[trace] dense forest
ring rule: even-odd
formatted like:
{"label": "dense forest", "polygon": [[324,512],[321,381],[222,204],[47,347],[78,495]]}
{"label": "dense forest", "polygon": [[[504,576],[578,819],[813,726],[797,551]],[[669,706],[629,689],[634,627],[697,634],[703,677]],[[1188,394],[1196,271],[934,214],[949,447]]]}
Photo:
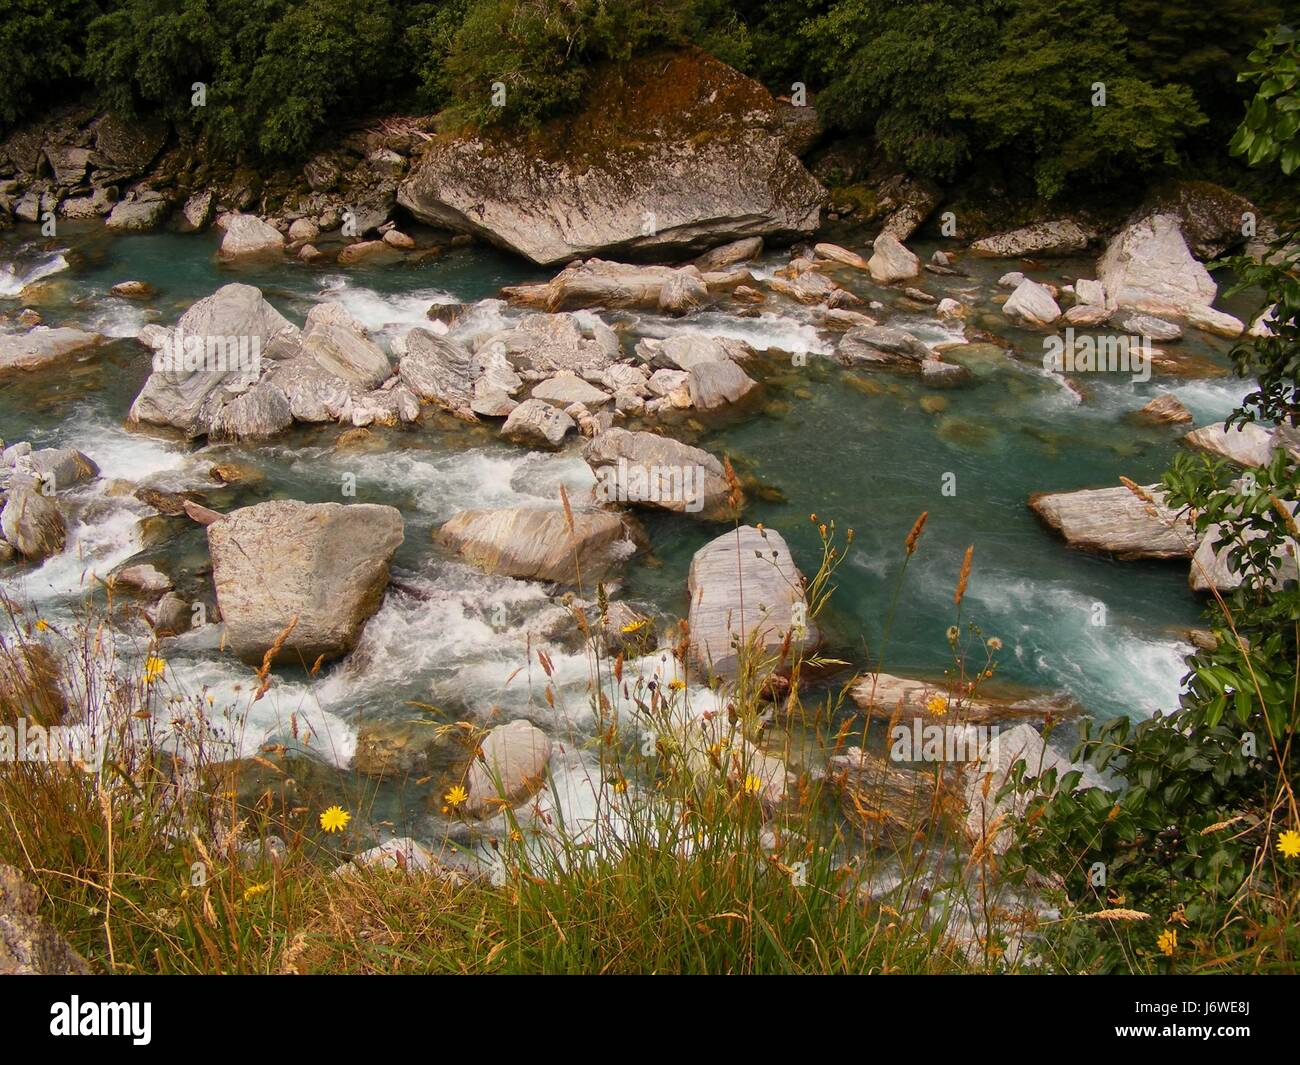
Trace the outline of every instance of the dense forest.
{"label": "dense forest", "polygon": [[[1191,157],[1220,156],[1248,98],[1236,75],[1263,30],[1296,15],[1296,4],[1247,0],[1129,0],[453,0],[407,4],[375,0],[11,0],[0,33],[0,132],[32,118],[58,100],[81,100],[116,111],[158,114],[207,133],[214,145],[247,158],[294,159],[338,122],[386,111],[449,112],[465,121],[532,124],[581,104],[594,66],[665,46],[694,43],[786,94],[802,86],[815,97],[825,126],[835,132],[871,134],[892,161],[920,176],[945,182],[987,163],[1022,178],[1043,198],[1167,169]],[[505,86],[504,106],[493,106],[493,85]]]}

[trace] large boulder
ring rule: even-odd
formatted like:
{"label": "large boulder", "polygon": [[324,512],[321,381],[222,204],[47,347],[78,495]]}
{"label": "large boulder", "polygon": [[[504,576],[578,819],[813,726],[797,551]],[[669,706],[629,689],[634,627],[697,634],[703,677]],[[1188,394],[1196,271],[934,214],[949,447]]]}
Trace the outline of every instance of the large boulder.
{"label": "large boulder", "polygon": [[391,375],[392,369],[387,356],[380,347],[352,326],[328,321],[310,322],[302,335],[301,350],[313,359],[326,372],[361,390],[374,388],[381,384]]}
{"label": "large boulder", "polygon": [[891,234],[886,232],[880,234],[873,243],[873,253],[866,266],[873,280],[880,284],[886,284],[917,277],[921,272],[920,259]]}
{"label": "large boulder", "polygon": [[761,659],[776,652],[789,635],[793,654],[805,647],[815,647],[819,638],[815,623],[807,615],[803,578],[794,563],[783,537],[775,531],[746,525],[725,533],[695,552],[688,574],[690,644],[693,658],[700,667],[723,679],[735,677],[739,669],[739,648],[755,643]]}
{"label": "large boulder", "polygon": [[1244,231],[1249,214],[1259,224],[1259,211],[1249,200],[1212,182],[1199,180],[1175,180],[1158,185],[1148,200],[1146,213],[1172,214],[1177,218],[1186,241],[1193,253],[1202,260],[1214,259],[1247,240]]}
{"label": "large boulder", "polygon": [[423,401],[433,403],[453,412],[465,411],[469,407],[471,388],[471,363],[469,351],[458,343],[422,328],[416,328],[406,335],[405,350],[399,364],[399,373],[403,383]]}
{"label": "large boulder", "polygon": [[1029,506],[1043,521],[1061,534],[1071,546],[1086,550],[1108,553],[1122,559],[1151,558],[1186,558],[1192,556],[1194,533],[1190,521],[1164,504],[1162,491],[1156,486],[1148,486],[1142,490],[1151,497],[1151,503],[1141,498],[1125,485],[1112,488],[1056,493],[1039,493],[1030,497]]}
{"label": "large boulder", "polygon": [[273,500],[237,510],[208,525],[208,539],[218,604],[225,628],[226,645],[244,660],[257,661],[292,626],[281,647],[282,662],[311,665],[320,655],[332,659],[353,649],[368,618],[378,609],[388,582],[390,560],[404,538],[402,517],[395,508],[368,504],[308,503],[291,500]]}
{"label": "large boulder", "polygon": [[692,405],[700,411],[712,411],[740,402],[750,395],[758,386],[737,364],[729,360],[698,363],[688,371],[688,385]]}
{"label": "large boulder", "polygon": [[13,487],[0,513],[0,536],[25,558],[32,561],[41,561],[62,551],[65,545],[67,534],[66,521],[56,502],[44,495],[34,483],[24,483]]}
{"label": "large boulder", "polygon": [[971,250],[979,255],[997,258],[1042,257],[1070,255],[1084,250],[1089,242],[1088,234],[1076,223],[1067,219],[1038,223],[1011,231],[983,238],[972,243]]}
{"label": "large boulder", "polygon": [[934,358],[934,354],[924,342],[905,330],[889,326],[873,325],[861,325],[851,329],[842,336],[835,354],[836,361],[848,366],[870,365],[899,366],[910,369],[918,369],[923,362]]}
{"label": "large boulder", "polygon": [[576,423],[570,415],[542,399],[530,398],[512,409],[501,429],[501,434],[511,442],[534,448],[555,449],[559,447],[568,433],[576,428]]}
{"label": "large boulder", "polygon": [[723,463],[709,453],[667,437],[648,432],[633,432],[618,428],[611,428],[596,436],[584,446],[583,456],[597,477],[596,495],[601,501],[689,514],[707,520],[722,520],[736,516],[743,502],[739,492],[733,505]]}
{"label": "large boulder", "polygon": [[597,582],[615,571],[636,552],[635,533],[630,520],[610,511],[573,509],[573,529],[569,528],[568,517],[563,509],[550,507],[517,507],[488,510],[469,510],[458,513],[436,533],[440,540],[488,573],[568,584]]}
{"label": "large boulder", "polygon": [[1249,467],[1266,465],[1270,461],[1274,447],[1273,433],[1253,422],[1239,424],[1229,428],[1225,422],[1218,422],[1188,432],[1183,438],[1184,443],[1192,448],[1226,460],[1238,466]]}
{"label": "large boulder", "polygon": [[1019,284],[1003,306],[1004,313],[1010,318],[1025,325],[1036,326],[1046,326],[1056,321],[1061,316],[1061,310],[1050,292],[1045,286],[1027,278]]}
{"label": "large boulder", "polygon": [[113,207],[106,220],[105,224],[109,229],[121,232],[142,232],[157,228],[165,219],[170,208],[168,202],[162,198],[121,201]]}
{"label": "large boulder", "polygon": [[1245,327],[1234,318],[1212,308],[1218,290],[1208,271],[1191,255],[1175,214],[1152,214],[1129,225],[1113,238],[1098,264],[1098,277],[1104,285],[1109,307],[1136,310],[1159,317],[1187,319],[1199,327],[1230,335],[1238,335]]}
{"label": "large boulder", "polygon": [[880,673],[867,673],[856,680],[850,688],[850,697],[865,716],[887,721],[897,718],[908,726],[914,717],[945,724],[976,724],[1020,718],[1059,715],[1063,709],[1059,700],[1049,700],[1039,695],[1016,698],[991,697],[982,691],[978,696],[966,694],[952,696],[952,682],[934,682]]}
{"label": "large boulder", "polygon": [[219,251],[222,258],[232,258],[273,255],[282,252],[286,239],[277,229],[256,216],[244,214],[231,214],[220,221],[224,232]]}
{"label": "large boulder", "polygon": [[663,339],[646,338],[637,342],[636,355],[653,367],[688,370],[703,363],[748,360],[754,353],[753,349],[742,340],[724,337],[712,337],[702,334],[689,333],[676,335]]}
{"label": "large boulder", "polygon": [[514,806],[530,797],[542,787],[552,751],[551,741],[542,731],[523,718],[492,728],[480,745],[480,752],[469,767],[466,784],[469,797],[466,806],[468,813],[479,817],[494,813],[502,807]]}
{"label": "large boulder", "polygon": [[260,378],[262,353],[276,337],[296,336],[298,330],[266,301],[257,287],[230,283],[189,307],[154,358],[154,369],[132,405],[128,418],[129,422],[174,427],[193,437],[205,434],[223,404],[251,387]]}
{"label": "large boulder", "polygon": [[25,334],[0,334],[0,371],[38,369],[99,345],[105,338],[100,334],[69,327],[54,328],[43,326],[38,326]]}
{"label": "large boulder", "polygon": [[538,136],[510,131],[442,134],[427,145],[399,190],[398,201],[421,221],[469,232],[544,265],[599,253],[692,254],[730,240],[762,235],[790,239],[811,233],[818,226],[823,189],[784,144],[773,99],[763,86],[703,53],[693,50],[650,56],[597,72],[583,95],[589,106],[575,116],[553,120]]}
{"label": "large boulder", "polygon": [[474,353],[501,354],[515,370],[541,376],[548,376],[567,369],[589,378],[619,361],[622,355],[619,339],[612,329],[596,318],[563,313],[526,315],[512,327],[476,337],[473,344]]}

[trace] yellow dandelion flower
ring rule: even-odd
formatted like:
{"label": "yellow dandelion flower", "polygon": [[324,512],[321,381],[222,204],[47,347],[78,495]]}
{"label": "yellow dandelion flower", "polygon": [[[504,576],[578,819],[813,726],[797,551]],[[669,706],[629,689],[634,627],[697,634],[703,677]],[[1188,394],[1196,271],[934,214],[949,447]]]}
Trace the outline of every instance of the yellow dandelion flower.
{"label": "yellow dandelion flower", "polygon": [[625,635],[634,633],[642,629],[649,624],[649,619],[644,618],[639,620],[625,624],[620,628],[620,632]]}
{"label": "yellow dandelion flower", "polygon": [[331,833],[341,831],[346,828],[351,819],[351,815],[339,806],[335,804],[322,812],[319,819],[321,828],[325,831]]}
{"label": "yellow dandelion flower", "polygon": [[1158,949],[1167,957],[1172,957],[1177,947],[1178,941],[1176,929],[1169,928],[1160,934],[1157,940]]}
{"label": "yellow dandelion flower", "polygon": [[926,708],[929,713],[935,716],[942,716],[947,712],[948,706],[948,700],[941,694],[935,694],[928,699],[926,703]]}
{"label": "yellow dandelion flower", "polygon": [[1288,859],[1300,858],[1300,832],[1293,830],[1287,830],[1279,834],[1277,841],[1278,850]]}
{"label": "yellow dandelion flower", "polygon": [[35,624],[35,627],[38,632],[44,632],[48,630],[49,626],[47,622],[43,619],[38,619]]}
{"label": "yellow dandelion flower", "polygon": [[154,656],[149,656],[144,663],[143,678],[146,684],[150,684],[157,679],[162,676],[165,670],[165,661],[161,658]]}
{"label": "yellow dandelion flower", "polygon": [[448,792],[444,795],[444,800],[449,807],[456,807],[465,803],[469,797],[467,791],[463,786],[458,784],[451,787]]}
{"label": "yellow dandelion flower", "polygon": [[686,687],[685,683],[679,679],[672,679],[667,686],[670,691],[681,691]]}
{"label": "yellow dandelion flower", "polygon": [[516,827],[509,832],[509,837],[513,842],[518,843],[522,842],[522,834]]}
{"label": "yellow dandelion flower", "polygon": [[628,784],[626,778],[620,778],[613,783],[613,788],[616,793],[625,793],[628,788]]}
{"label": "yellow dandelion flower", "polygon": [[756,794],[762,790],[763,784],[761,778],[753,774],[748,774],[745,778],[743,786],[744,792],[751,795]]}
{"label": "yellow dandelion flower", "polygon": [[270,886],[268,883],[250,885],[243,893],[243,900],[246,902],[268,891]]}

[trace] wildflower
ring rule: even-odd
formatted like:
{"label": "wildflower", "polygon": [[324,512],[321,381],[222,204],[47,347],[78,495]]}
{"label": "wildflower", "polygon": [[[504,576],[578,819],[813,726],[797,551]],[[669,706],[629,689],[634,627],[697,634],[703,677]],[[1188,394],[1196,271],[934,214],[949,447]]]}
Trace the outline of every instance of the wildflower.
{"label": "wildflower", "polygon": [[1300,858],[1300,833],[1292,829],[1279,833],[1277,844],[1279,851],[1288,859]]}
{"label": "wildflower", "polygon": [[645,627],[649,622],[649,618],[644,618],[639,620],[625,624],[620,628],[620,632],[625,635],[634,633]]}
{"label": "wildflower", "polygon": [[948,700],[941,694],[935,694],[928,699],[926,703],[926,708],[933,716],[942,716],[947,712],[948,706]]}
{"label": "wildflower", "polygon": [[1175,929],[1168,928],[1157,938],[1157,945],[1159,950],[1167,957],[1172,957],[1177,947],[1177,933]]}
{"label": "wildflower", "polygon": [[48,630],[49,626],[47,622],[43,619],[38,619],[35,624],[35,627],[38,632],[44,632]]}
{"label": "wildflower", "polygon": [[444,801],[451,807],[456,807],[464,804],[468,798],[468,794],[465,788],[461,785],[457,784],[452,786],[444,796]]}
{"label": "wildflower", "polygon": [[509,833],[509,837],[512,842],[519,843],[523,841],[522,833],[516,828],[512,828]]}
{"label": "wildflower", "polygon": [[751,795],[756,794],[762,790],[763,784],[761,778],[753,774],[748,774],[745,778],[743,786],[744,792]]}
{"label": "wildflower", "polygon": [[959,631],[958,627],[954,625],[949,627],[946,632],[947,638],[950,643],[955,643],[959,636]]}
{"label": "wildflower", "polygon": [[668,683],[668,687],[670,691],[680,691],[684,689],[686,685],[682,680],[675,678]]}
{"label": "wildflower", "polygon": [[146,684],[150,684],[163,675],[165,668],[165,661],[161,658],[154,656],[149,656],[144,663],[143,678]]}
{"label": "wildflower", "polygon": [[351,815],[339,806],[335,804],[322,812],[319,819],[321,828],[327,832],[332,833],[344,830],[351,819]]}
{"label": "wildflower", "polygon": [[627,791],[628,785],[626,778],[620,778],[613,783],[613,788],[616,793],[624,793]]}
{"label": "wildflower", "polygon": [[999,637],[990,637],[987,641],[987,645],[990,650],[995,651],[1001,650],[1003,646],[1003,643]]}
{"label": "wildflower", "polygon": [[268,883],[250,885],[243,893],[243,900],[246,902],[268,891],[270,886]]}

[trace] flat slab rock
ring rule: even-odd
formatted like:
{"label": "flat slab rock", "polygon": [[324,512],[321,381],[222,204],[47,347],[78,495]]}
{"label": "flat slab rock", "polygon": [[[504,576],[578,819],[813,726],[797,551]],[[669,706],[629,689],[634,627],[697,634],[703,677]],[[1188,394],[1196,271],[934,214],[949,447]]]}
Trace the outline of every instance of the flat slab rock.
{"label": "flat slab rock", "polygon": [[0,335],[0,370],[31,370],[38,369],[85,350],[98,346],[104,340],[103,335],[74,328],[37,326],[27,334],[13,335],[6,334]]}
{"label": "flat slab rock", "polygon": [[[1065,708],[1059,700],[1050,700],[1044,697],[1017,699],[984,696],[952,698],[946,684],[880,673],[864,675],[853,683],[849,693],[856,706],[867,716],[889,721],[898,713],[900,723],[907,725],[917,716],[927,723],[948,724],[957,722],[976,724],[1061,714]],[[943,705],[936,714],[937,700],[943,700]]]}
{"label": "flat slab rock", "polygon": [[756,639],[758,648],[773,653],[793,630],[792,649],[815,647],[820,638],[815,623],[807,618],[803,579],[782,536],[777,531],[746,525],[727,532],[702,547],[693,557],[688,576],[690,641],[692,654],[698,665],[719,677],[735,677],[739,668],[739,653],[735,643]]}
{"label": "flat slab rock", "polygon": [[1147,504],[1122,485],[1117,487],[1058,493],[1037,493],[1029,499],[1029,506],[1042,520],[1061,534],[1072,547],[1112,554],[1121,559],[1154,558],[1191,558],[1196,536],[1189,521],[1163,505],[1163,494],[1158,486],[1146,486],[1156,505]]}

